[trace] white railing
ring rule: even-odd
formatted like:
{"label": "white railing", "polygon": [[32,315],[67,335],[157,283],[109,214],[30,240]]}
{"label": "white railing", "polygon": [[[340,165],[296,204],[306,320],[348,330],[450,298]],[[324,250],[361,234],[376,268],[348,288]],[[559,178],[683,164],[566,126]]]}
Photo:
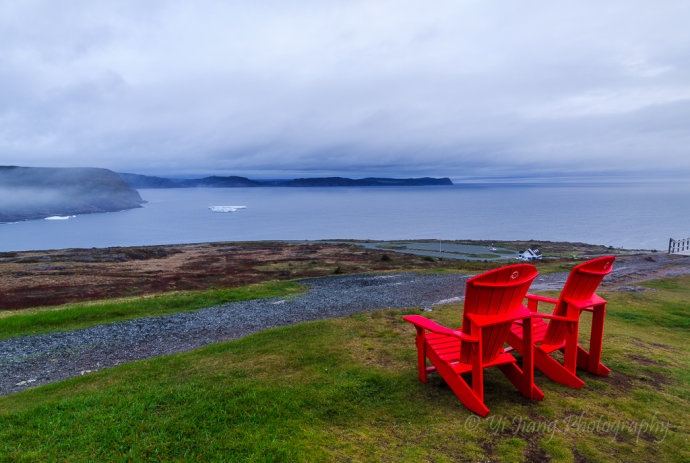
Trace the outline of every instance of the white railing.
{"label": "white railing", "polygon": [[688,238],[677,240],[670,238],[669,242],[669,246],[668,253],[671,254],[690,254],[690,238]]}

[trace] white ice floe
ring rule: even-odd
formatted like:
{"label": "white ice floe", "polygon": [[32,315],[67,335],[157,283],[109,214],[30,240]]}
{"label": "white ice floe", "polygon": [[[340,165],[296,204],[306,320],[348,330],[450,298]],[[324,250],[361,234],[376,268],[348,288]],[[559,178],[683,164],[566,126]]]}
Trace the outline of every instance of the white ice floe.
{"label": "white ice floe", "polygon": [[209,206],[209,209],[213,212],[227,213],[228,212],[235,212],[239,210],[244,209],[247,207],[245,206],[229,206],[218,205],[214,206]]}

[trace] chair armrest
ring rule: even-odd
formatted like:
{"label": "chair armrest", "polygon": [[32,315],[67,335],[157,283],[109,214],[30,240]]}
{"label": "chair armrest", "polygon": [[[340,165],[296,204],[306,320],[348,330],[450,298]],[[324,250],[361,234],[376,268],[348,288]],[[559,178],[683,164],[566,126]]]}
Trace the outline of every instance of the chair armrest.
{"label": "chair armrest", "polygon": [[403,316],[403,320],[413,324],[416,328],[421,328],[434,333],[455,337],[464,341],[471,342],[479,342],[478,338],[473,337],[459,331],[453,330],[438,324],[430,319],[417,315]]}
{"label": "chair armrest", "polygon": [[480,328],[509,323],[518,322],[524,319],[528,319],[534,317],[534,312],[532,312],[523,306],[519,309],[508,313],[487,315],[473,314],[464,314],[471,322]]}
{"label": "chair armrest", "polygon": [[525,298],[527,299],[528,305],[529,310],[534,313],[539,313],[539,302],[543,302],[548,303],[555,305],[558,303],[558,300],[556,299],[544,296],[532,294],[526,294]]}
{"label": "chair armrest", "polygon": [[535,314],[534,313],[533,318],[550,319],[571,323],[578,323],[580,319],[576,318],[572,318],[564,316],[549,314]]}
{"label": "chair armrest", "polygon": [[532,294],[527,294],[525,297],[529,300],[533,300],[541,302],[545,302],[555,304],[559,301],[556,299],[544,296]]}
{"label": "chair armrest", "polygon": [[607,301],[602,298],[595,293],[592,297],[586,300],[576,300],[574,301],[569,298],[565,298],[565,301],[569,304],[574,306],[581,310],[592,312],[595,310],[594,307],[605,305]]}

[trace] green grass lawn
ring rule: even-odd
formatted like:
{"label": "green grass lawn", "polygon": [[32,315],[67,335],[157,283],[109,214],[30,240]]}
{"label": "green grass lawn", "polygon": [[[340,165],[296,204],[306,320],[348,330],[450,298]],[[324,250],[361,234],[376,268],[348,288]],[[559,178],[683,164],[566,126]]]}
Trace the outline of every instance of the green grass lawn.
{"label": "green grass lawn", "polygon": [[17,311],[0,312],[0,340],[20,336],[85,328],[96,325],[145,317],[159,316],[186,311],[193,311],[220,304],[252,299],[295,295],[305,290],[304,286],[294,282],[271,282],[230,289],[212,289],[201,291],[173,292],[150,296],[125,298],[121,299],[69,304],[56,307],[47,307]]}
{"label": "green grass lawn", "polygon": [[[402,321],[402,316],[418,310],[387,310],[269,330],[235,341],[208,346],[191,352],[137,362],[0,398],[0,461],[252,461],[256,462],[387,461],[394,462],[519,461],[637,461],[690,462],[690,347],[688,339],[690,276],[647,283],[648,291],[601,293],[609,302],[603,360],[614,372],[606,378],[580,373],[586,384],[580,391],[557,385],[538,373],[535,379],[547,396],[542,402],[524,399],[498,371],[488,370],[486,377],[486,401],[492,413],[484,419],[466,410],[436,374],[425,386],[417,380],[413,327]],[[459,324],[461,305],[446,305],[429,314],[431,318],[454,325]]]}

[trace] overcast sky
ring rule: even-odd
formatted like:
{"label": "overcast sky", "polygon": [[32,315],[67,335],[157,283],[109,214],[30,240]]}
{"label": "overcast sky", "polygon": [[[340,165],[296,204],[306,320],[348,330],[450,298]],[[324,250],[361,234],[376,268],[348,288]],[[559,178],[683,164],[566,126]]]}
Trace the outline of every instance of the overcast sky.
{"label": "overcast sky", "polygon": [[690,163],[690,1],[639,1],[343,0],[162,0],[0,0],[0,164],[30,166],[91,166],[145,174],[243,175],[251,177],[344,176],[448,176],[455,179],[512,175],[689,175]]}

